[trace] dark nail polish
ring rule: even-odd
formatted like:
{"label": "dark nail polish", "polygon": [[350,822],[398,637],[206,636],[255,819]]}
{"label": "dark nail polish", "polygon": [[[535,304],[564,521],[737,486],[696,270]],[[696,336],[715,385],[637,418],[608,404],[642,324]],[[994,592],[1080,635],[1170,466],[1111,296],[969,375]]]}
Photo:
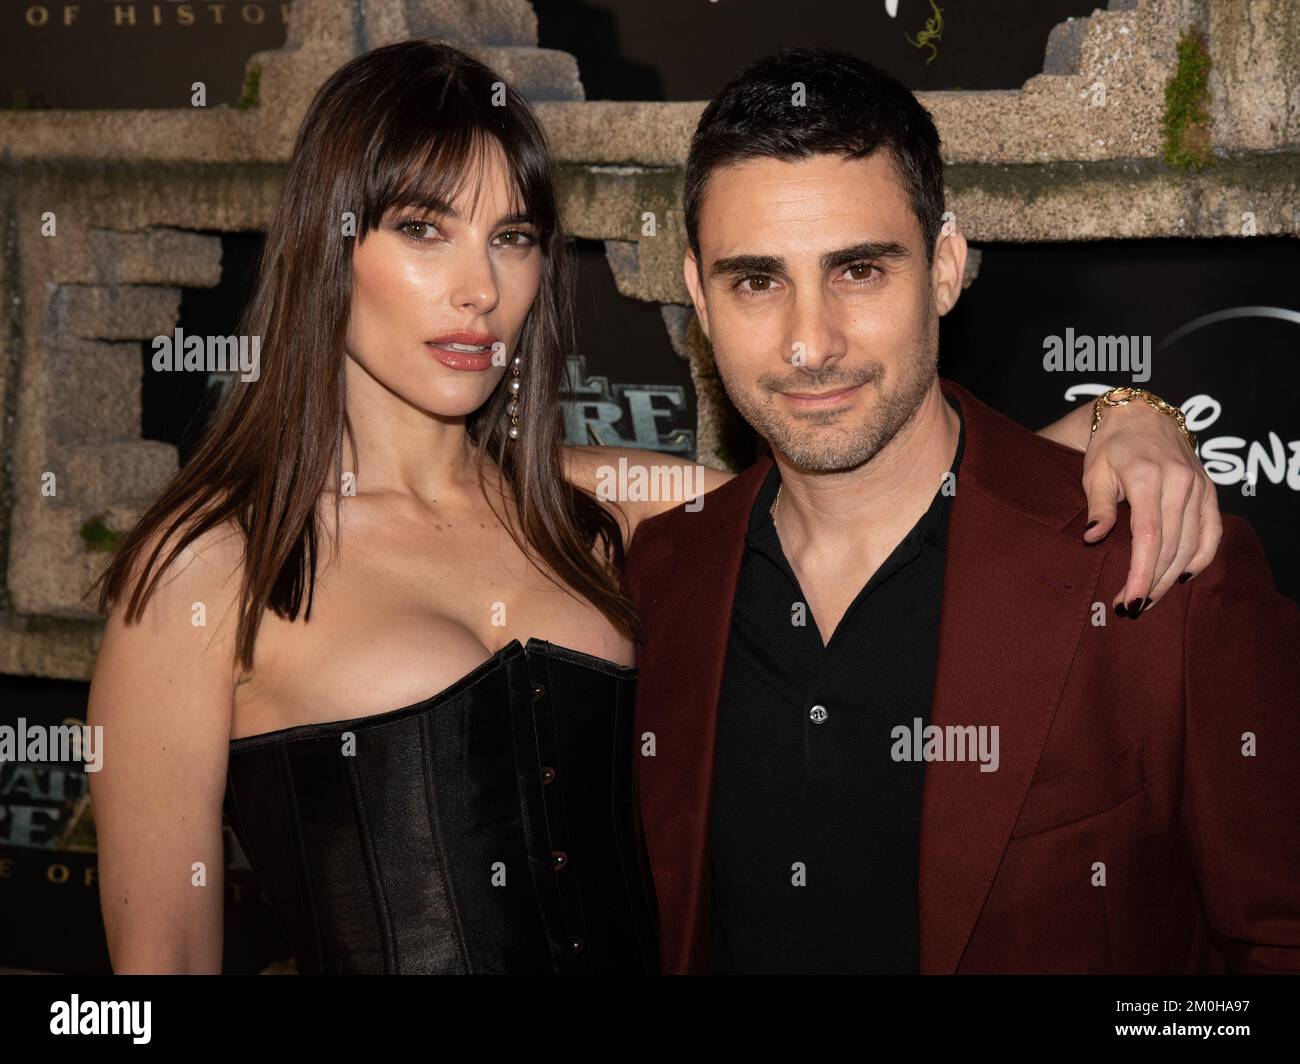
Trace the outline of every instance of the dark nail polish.
{"label": "dark nail polish", "polygon": [[1144,600],[1140,598],[1136,598],[1128,604],[1128,616],[1132,619],[1136,619],[1140,613],[1144,605]]}
{"label": "dark nail polish", "polygon": [[1089,531],[1099,523],[1099,521],[1095,519],[1090,521],[1089,521],[1085,527],[1085,532]]}
{"label": "dark nail polish", "polygon": [[1113,606],[1113,609],[1116,615],[1120,617],[1127,617],[1127,612],[1125,606],[1122,602]]}
{"label": "dark nail polish", "polygon": [[1191,578],[1193,574],[1189,571],[1188,571],[1181,574],[1178,578],[1178,583],[1184,583]]}

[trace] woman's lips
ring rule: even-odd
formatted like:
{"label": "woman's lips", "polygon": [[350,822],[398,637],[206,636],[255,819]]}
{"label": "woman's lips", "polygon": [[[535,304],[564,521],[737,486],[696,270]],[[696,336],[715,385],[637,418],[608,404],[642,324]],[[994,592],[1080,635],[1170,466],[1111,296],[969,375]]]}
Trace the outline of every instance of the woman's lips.
{"label": "woman's lips", "polygon": [[428,341],[425,345],[437,360],[450,368],[469,371],[484,371],[492,365],[492,345],[468,344],[457,341]]}

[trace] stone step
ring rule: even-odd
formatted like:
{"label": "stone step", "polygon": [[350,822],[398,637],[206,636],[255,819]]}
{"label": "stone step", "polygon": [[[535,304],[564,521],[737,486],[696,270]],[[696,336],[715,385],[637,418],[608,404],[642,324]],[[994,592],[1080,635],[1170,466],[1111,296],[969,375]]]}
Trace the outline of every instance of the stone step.
{"label": "stone step", "polygon": [[43,499],[14,508],[14,538],[9,567],[9,589],[16,614],[94,621],[96,596],[86,596],[90,585],[112,559],[112,550],[92,549],[81,532],[92,519],[120,536],[131,530],[144,512],[145,504],[114,504],[101,509],[51,505],[55,500]]}
{"label": "stone step", "polygon": [[98,510],[114,504],[136,503],[152,498],[178,469],[178,455],[175,447],[164,442],[137,439],[93,444],[75,445],[62,450],[56,472],[62,473],[57,482],[57,498],[64,504],[84,510]]}
{"label": "stone step", "polygon": [[136,285],[59,285],[50,299],[48,330],[66,337],[105,340],[152,339],[155,335],[171,335],[179,314],[181,295],[179,288]]}
{"label": "stone step", "polygon": [[1083,40],[1087,31],[1088,19],[1084,17],[1076,17],[1057,24],[1049,33],[1043,66],[1042,74],[1062,76],[1077,74],[1079,70]]}
{"label": "stone step", "polygon": [[122,232],[110,230],[91,230],[88,248],[96,279],[105,284],[175,285],[181,287],[212,287],[220,282],[222,253],[221,238],[183,230],[159,227],[140,232]]}
{"label": "stone step", "polygon": [[36,502],[14,507],[13,516],[13,538],[8,576],[9,591],[15,611],[20,614],[87,620],[95,616],[93,598],[85,597],[89,586],[111,557],[109,552],[87,550],[79,532],[88,515],[77,508],[52,505],[55,499],[43,499]]}
{"label": "stone step", "polygon": [[47,366],[50,394],[59,396],[49,410],[51,435],[55,443],[64,445],[107,442],[137,437],[141,426],[141,386],[143,374],[143,358],[141,344],[135,341],[111,343],[83,340],[66,340],[49,350]]}
{"label": "stone step", "polygon": [[441,0],[417,0],[406,4],[406,28],[409,35],[438,37],[458,46],[482,45],[536,47],[538,40],[538,23],[532,4],[526,0],[461,0],[451,3]]}
{"label": "stone step", "polygon": [[467,46],[466,50],[495,70],[531,103],[562,101],[579,103],[585,99],[576,60],[571,54],[555,50],[526,47],[479,47]]}

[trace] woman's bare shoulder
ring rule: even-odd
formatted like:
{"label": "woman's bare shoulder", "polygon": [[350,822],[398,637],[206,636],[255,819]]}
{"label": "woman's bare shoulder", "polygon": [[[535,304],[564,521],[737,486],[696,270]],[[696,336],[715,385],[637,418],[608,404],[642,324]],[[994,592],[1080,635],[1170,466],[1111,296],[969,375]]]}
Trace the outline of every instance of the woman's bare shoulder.
{"label": "woman's bare shoulder", "polygon": [[[207,630],[210,644],[232,646],[233,625],[243,582],[245,544],[243,535],[236,523],[227,519],[199,532],[198,518],[190,518],[173,526],[171,519],[161,524],[140,541],[118,595],[110,605],[108,629],[118,640],[127,635],[124,626],[131,631],[130,642],[187,640],[183,633],[186,626]],[[126,624],[126,610],[142,580],[151,589],[138,617]]]}
{"label": "woman's bare shoulder", "polygon": [[200,518],[194,517],[178,523],[173,529],[171,521],[166,522],[148,536],[141,544],[133,577],[138,577],[141,565],[158,551],[153,571],[161,570],[159,587],[182,583],[195,588],[205,587],[211,589],[237,587],[242,579],[245,546],[243,533],[233,519],[222,520],[200,531]]}
{"label": "woman's bare shoulder", "polygon": [[[239,604],[243,571],[243,536],[235,526],[223,524],[207,529],[176,550],[192,521],[171,531],[169,521],[140,540],[128,573],[110,605],[92,684],[90,710],[98,721],[121,728],[147,727],[172,751],[219,748],[230,732],[231,698],[239,673],[236,648]],[[149,593],[135,616],[128,613],[142,578]]]}

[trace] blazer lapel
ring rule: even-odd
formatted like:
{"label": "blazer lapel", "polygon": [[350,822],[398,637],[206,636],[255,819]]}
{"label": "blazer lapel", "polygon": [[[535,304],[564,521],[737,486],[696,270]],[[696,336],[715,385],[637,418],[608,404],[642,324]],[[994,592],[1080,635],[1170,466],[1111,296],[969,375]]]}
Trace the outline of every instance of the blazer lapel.
{"label": "blazer lapel", "polygon": [[968,437],[950,516],[939,649],[931,722],[935,726],[997,725],[1000,760],[996,771],[982,772],[978,761],[927,763],[923,794],[919,881],[921,972],[954,974],[988,894],[1042,752],[1078,641],[1086,624],[1102,566],[1102,550],[1083,551],[1073,537],[1082,533],[1078,481],[1070,492],[1054,481],[1062,463],[1016,465],[1024,440],[1007,439],[1006,421],[962,391],[944,386],[961,403]]}
{"label": "blazer lapel", "polygon": [[637,735],[654,734],[656,757],[638,757],[639,799],[661,917],[661,956],[665,973],[701,971],[706,967],[710,881],[709,820],[718,712],[736,590],[746,542],[745,533],[754,500],[773,461],[766,455],[730,483],[705,497],[701,511],[681,516],[682,533],[672,540],[668,565],[650,567],[653,636],[638,655]]}

